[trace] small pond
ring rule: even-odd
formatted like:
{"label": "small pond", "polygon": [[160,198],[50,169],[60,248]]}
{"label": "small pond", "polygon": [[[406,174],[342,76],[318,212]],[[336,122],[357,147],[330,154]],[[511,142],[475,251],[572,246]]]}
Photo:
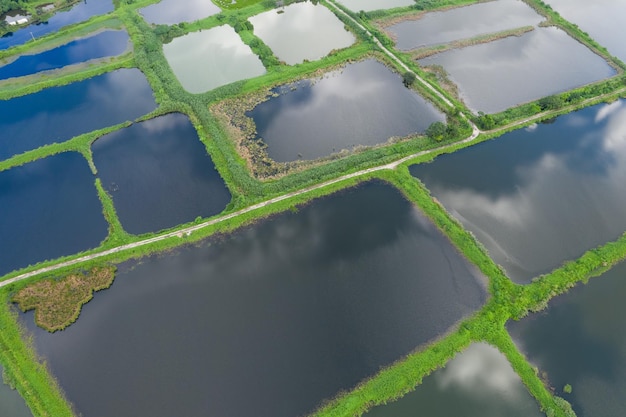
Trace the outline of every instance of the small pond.
{"label": "small pond", "polygon": [[48,70],[52,70],[95,59],[120,55],[129,48],[130,42],[127,32],[120,30],[108,30],[92,36],[75,40],[69,43],[50,50],[31,55],[23,55],[14,61],[0,68],[0,79],[24,76]]}
{"label": "small pond", "polygon": [[447,331],[455,322],[479,309],[487,297],[477,272],[427,219],[394,188],[377,181],[314,201],[306,206],[260,221],[237,232],[136,262],[121,264],[114,285],[85,306],[78,321],[62,332],[51,334],[34,327],[32,312],[21,316],[34,333],[36,346],[79,413],[92,417],[250,416],[261,417],[292,417],[309,413],[323,401],[354,385],[426,342]]}
{"label": "small pond", "polygon": [[353,34],[346,30],[343,23],[328,9],[320,4],[315,5],[309,2],[291,4],[278,10],[271,10],[249,18],[254,28],[254,34],[270,47],[278,59],[289,65],[301,63],[305,60],[311,61],[319,59],[327,55],[333,50],[345,48],[353,44],[356,39]]}
{"label": "small pond", "polygon": [[626,230],[626,195],[623,191],[626,180],[626,101],[622,100],[609,105],[602,104],[560,117],[548,123],[508,133],[497,139],[437,158],[433,163],[411,166],[411,173],[425,183],[435,197],[483,243],[495,261],[503,266],[513,280],[520,283],[527,283],[533,277],[550,271],[566,260],[575,259],[587,250],[616,239]]}
{"label": "small pond", "polygon": [[0,129],[3,133],[0,139],[0,161],[17,154],[56,142],[63,142],[77,135],[117,124],[129,120],[131,121],[155,109],[156,105],[151,88],[143,74],[138,69],[121,69],[100,76],[63,86],[46,89],[36,93],[4,101],[0,100]]}
{"label": "small pond", "polygon": [[474,4],[469,6],[456,8],[445,11],[426,13],[417,20],[408,20],[392,25],[386,29],[396,41],[396,48],[405,51],[422,47],[449,43],[455,41],[527,26],[534,26],[545,19],[521,0],[500,0]]}
{"label": "small pond", "polygon": [[82,155],[72,152],[57,155],[35,161],[22,166],[0,172],[0,237],[0,275],[45,260],[72,254],[96,247],[107,237],[108,225],[103,216],[101,204],[94,183],[95,179]]}
{"label": "small pond", "polygon": [[512,368],[506,357],[495,348],[485,343],[475,343],[454,358],[442,369],[436,371],[425,379],[415,390],[397,401],[383,406],[376,407],[363,416],[370,417],[401,417],[416,416],[439,417],[540,417],[545,415],[541,413],[537,402],[529,393],[519,377]]}
{"label": "small pond", "polygon": [[163,116],[133,125],[101,137],[92,146],[94,161],[105,190],[112,196],[117,213],[125,230],[134,234],[153,232],[194,220],[197,216],[207,217],[221,212],[230,200],[230,195],[192,124],[187,116],[178,113]]}
{"label": "small pond", "polygon": [[596,0],[592,1],[582,0],[546,0],[545,2],[551,6],[565,18],[579,26],[582,30],[587,32],[601,45],[607,48],[609,52],[626,63],[626,42],[624,42],[624,27],[626,27],[626,0]]}
{"label": "small pond", "polygon": [[[621,264],[600,277],[594,278],[586,285],[580,285],[551,301],[547,310],[527,317],[519,322],[510,322],[508,328],[513,338],[532,363],[545,373],[550,386],[554,387],[556,394],[563,397],[571,403],[578,417],[614,417],[626,415],[626,334],[623,318],[626,314],[626,264]],[[571,393],[563,392],[566,384],[571,385]]]}
{"label": "small pond", "polygon": [[368,12],[368,11],[388,9],[400,7],[404,7],[411,6],[416,4],[415,0],[338,0],[337,2],[343,5],[354,12],[358,12],[362,10]]}
{"label": "small pond", "polygon": [[33,38],[38,38],[58,30],[65,26],[85,21],[94,16],[108,13],[114,10],[113,0],[84,0],[77,3],[72,8],[54,14],[48,21],[37,24],[32,24],[0,38],[0,50],[6,49],[10,47],[20,45],[25,43]]}
{"label": "small pond", "polygon": [[148,23],[155,24],[162,24],[171,25],[183,22],[190,22],[205,18],[218,13],[222,10],[210,0],[162,0],[139,10],[140,13]]}
{"label": "small pond", "polygon": [[451,80],[458,85],[461,97],[470,109],[476,112],[495,113],[513,106],[565,91],[607,78],[615,74],[615,70],[600,57],[559,29],[553,27],[537,28],[521,36],[504,38],[488,43],[452,50],[419,60],[420,65],[441,65],[449,75]]}
{"label": "small pond", "polygon": [[423,132],[432,122],[445,120],[444,116],[429,102],[403,85],[401,77],[376,60],[368,59],[329,73],[319,79],[302,81],[274,89],[280,95],[258,105],[248,114],[255,122],[259,138],[268,144],[268,153],[271,158],[280,162],[293,161],[301,158],[314,159],[360,145],[373,145],[384,143],[391,137],[400,137]]}
{"label": "small pond", "polygon": [[223,25],[212,29],[195,32],[182,36],[163,46],[164,53],[169,64],[182,86],[191,93],[202,93],[233,82],[262,75],[266,72],[261,61],[241,39],[231,26]]}
{"label": "small pond", "polygon": [[[32,417],[32,414],[26,405],[24,400],[17,391],[5,384],[0,382],[0,416],[13,417]],[[3,371],[0,365],[0,376]]]}

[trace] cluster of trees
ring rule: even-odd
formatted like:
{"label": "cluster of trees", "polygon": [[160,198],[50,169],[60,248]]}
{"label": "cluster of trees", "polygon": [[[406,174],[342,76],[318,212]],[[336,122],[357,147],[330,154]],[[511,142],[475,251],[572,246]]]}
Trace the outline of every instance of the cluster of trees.
{"label": "cluster of trees", "polygon": [[26,0],[0,0],[0,13],[5,13],[14,10],[20,9],[24,7],[27,2]]}

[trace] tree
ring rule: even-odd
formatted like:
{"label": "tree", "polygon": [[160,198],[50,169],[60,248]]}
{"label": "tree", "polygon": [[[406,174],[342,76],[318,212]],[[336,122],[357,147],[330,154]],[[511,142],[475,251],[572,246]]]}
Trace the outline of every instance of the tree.
{"label": "tree", "polygon": [[426,136],[436,141],[440,141],[443,140],[446,134],[446,125],[440,121],[436,121],[427,128],[425,132]]}
{"label": "tree", "polygon": [[416,78],[415,74],[412,72],[408,71],[404,73],[402,77],[403,79],[403,84],[408,88],[415,82]]}

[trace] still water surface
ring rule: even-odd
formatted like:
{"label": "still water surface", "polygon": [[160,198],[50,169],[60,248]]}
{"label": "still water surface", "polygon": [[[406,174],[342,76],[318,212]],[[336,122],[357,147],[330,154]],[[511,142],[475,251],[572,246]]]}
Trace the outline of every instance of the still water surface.
{"label": "still water surface", "polygon": [[404,51],[422,47],[448,43],[455,41],[527,26],[534,26],[545,19],[521,0],[501,0],[475,4],[444,11],[427,13],[417,20],[408,20],[386,28],[396,40],[396,47]]}
{"label": "still water surface", "polygon": [[30,25],[10,34],[0,37],[0,50],[6,49],[10,47],[20,45],[25,43],[33,38],[38,38],[50,33],[55,32],[67,25],[83,22],[94,16],[108,13],[114,10],[113,0],[87,0],[79,2],[69,10],[61,11],[52,16],[47,22]]}
{"label": "still water surface", "polygon": [[[586,285],[580,285],[569,292],[551,301],[547,310],[530,316],[519,322],[510,322],[508,328],[519,347],[538,368],[540,372],[547,372],[550,385],[556,389],[556,393],[571,403],[578,417],[616,417],[626,415],[626,333],[624,325],[626,290],[626,264],[622,264],[598,278],[594,278]],[[563,393],[563,388],[567,383],[572,386],[572,394]]]}
{"label": "still water surface", "polygon": [[529,393],[519,377],[512,368],[506,357],[495,348],[485,343],[475,343],[454,358],[442,369],[425,378],[422,384],[413,391],[397,401],[386,405],[377,407],[364,415],[368,417],[407,417],[411,416],[444,417],[538,417],[543,416],[536,401]]}
{"label": "still water surface", "polygon": [[546,0],[545,2],[551,6],[566,19],[578,25],[582,30],[587,32],[601,45],[607,48],[609,52],[626,63],[626,42],[624,42],[624,27],[626,27],[626,0],[596,0],[592,1],[584,0]]}
{"label": "still water surface", "polygon": [[475,268],[468,264],[432,224],[394,188],[381,183],[371,183],[315,201],[295,212],[283,213],[226,236],[217,237],[199,245],[121,265],[114,285],[85,306],[79,320],[66,330],[53,334],[34,328],[32,313],[22,317],[35,334],[35,344],[79,412],[88,417],[254,416],[259,417],[293,417],[313,411],[323,399],[330,398],[440,334],[464,316],[481,307],[486,295]]}
{"label": "still water surface", "polygon": [[[26,405],[24,400],[16,390],[12,389],[7,385],[3,383],[0,383],[0,416],[13,417],[32,417],[32,414]],[[0,375],[2,374],[3,370],[0,365]]]}
{"label": "still water surface", "polygon": [[94,59],[116,56],[122,54],[129,46],[129,37],[126,31],[118,31],[108,30],[92,36],[75,40],[69,43],[50,50],[32,55],[23,55],[11,63],[4,66],[0,67],[0,79],[4,79],[23,76],[33,74],[44,71],[56,69]]}
{"label": "still water surface", "polygon": [[626,229],[626,194],[623,189],[626,182],[626,101],[621,100],[608,105],[602,104],[560,117],[548,123],[508,133],[496,139],[438,158],[432,163],[412,166],[411,173],[425,183],[435,197],[483,243],[494,260],[503,266],[513,280],[520,283],[528,283],[532,277],[548,272],[566,260],[578,258],[584,251],[618,238]]}
{"label": "still water surface", "polygon": [[255,122],[259,138],[269,145],[267,150],[270,157],[278,162],[293,161],[299,159],[315,159],[359,145],[374,145],[383,143],[393,136],[401,137],[422,132],[433,122],[445,120],[443,115],[435,107],[413,91],[406,88],[398,75],[376,60],[368,59],[329,73],[320,79],[302,81],[274,89],[280,95],[258,105],[248,114]]}
{"label": "still water surface", "polygon": [[552,27],[538,28],[519,37],[510,37],[483,44],[452,50],[419,60],[420,65],[441,65],[448,72],[450,79],[458,85],[461,97],[470,109],[476,112],[495,113],[513,106],[565,91],[607,78],[615,74],[614,70],[600,57],[559,29]]}
{"label": "still water surface", "polygon": [[313,61],[323,57],[333,50],[345,48],[353,44],[356,40],[353,34],[346,30],[343,23],[328,9],[320,4],[316,5],[309,2],[292,4],[282,9],[280,14],[277,10],[271,10],[249,18],[254,27],[254,34],[270,47],[278,59],[289,65],[301,63],[305,60]]}
{"label": "still water surface", "polygon": [[171,25],[183,22],[190,22],[205,18],[218,13],[222,10],[210,0],[162,0],[157,3],[146,7],[139,10],[140,13],[148,23],[157,24],[162,24]]}
{"label": "still water surface", "polygon": [[388,9],[399,7],[403,7],[407,6],[416,5],[415,0],[338,0],[338,2],[353,11],[358,12],[362,10],[367,12],[368,11]]}
{"label": "still water surface", "polygon": [[72,254],[98,246],[107,236],[108,226],[103,216],[102,209],[94,183],[94,178],[85,159],[78,153],[71,152],[48,157],[25,165],[0,172],[0,254],[0,275],[44,260]]}
{"label": "still water surface", "polygon": [[49,144],[63,142],[77,135],[117,124],[129,120],[133,120],[155,109],[156,103],[151,89],[144,75],[138,69],[122,69],[64,86],[46,89],[36,93],[4,101],[0,100],[0,160],[6,159],[14,155]]}
{"label": "still water surface", "polygon": [[103,185],[113,199],[116,211],[125,230],[134,234],[153,232],[194,220],[197,216],[208,217],[222,211],[230,200],[230,195],[192,124],[186,115],[170,114],[136,124],[99,138],[92,146],[94,161]]}
{"label": "still water surface", "polygon": [[169,64],[182,86],[191,93],[202,93],[233,82],[262,75],[266,72],[261,61],[241,39],[231,26],[223,25],[212,29],[195,32],[182,36],[163,46],[164,53]]}

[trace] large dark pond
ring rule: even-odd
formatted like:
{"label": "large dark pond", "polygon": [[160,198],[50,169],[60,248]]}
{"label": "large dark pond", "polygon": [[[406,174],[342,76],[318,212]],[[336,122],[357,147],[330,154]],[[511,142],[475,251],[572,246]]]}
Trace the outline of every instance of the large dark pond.
{"label": "large dark pond", "polygon": [[[3,383],[0,383],[0,416],[13,417],[32,417],[32,414],[26,405],[23,399],[16,390],[12,389],[7,385]],[[0,375],[2,372],[2,367],[0,367]]]}
{"label": "large dark pond", "polygon": [[470,109],[476,112],[495,113],[513,106],[572,89],[613,76],[616,72],[603,59],[556,27],[539,27],[520,36],[509,37],[491,42],[448,51],[419,60],[420,65],[440,65],[447,71],[451,80],[458,85],[461,97]]}
{"label": "large dark pond", "polygon": [[[540,372],[546,372],[550,385],[555,388],[557,395],[562,396],[571,403],[578,417],[616,417],[626,415],[626,331],[623,318],[626,313],[624,301],[626,297],[626,264],[621,264],[602,276],[591,280],[588,285],[580,285],[569,292],[551,301],[547,310],[530,316],[519,322],[510,322],[508,328],[519,347],[538,368]],[[571,395],[562,391],[567,383],[572,387]]]}
{"label": "large dark pond", "polygon": [[425,379],[415,390],[397,401],[386,405],[377,407],[364,415],[368,417],[403,417],[414,416],[437,417],[538,417],[543,416],[536,401],[529,393],[519,377],[512,368],[505,356],[492,346],[482,343],[476,343],[450,361],[444,368],[436,371]]}
{"label": "large dark pond", "polygon": [[4,66],[0,67],[0,79],[4,79],[23,76],[33,74],[44,71],[56,69],[94,59],[119,55],[125,51],[129,45],[129,37],[126,31],[114,31],[108,30],[90,37],[79,39],[53,49],[33,55],[23,55],[11,63]]}
{"label": "large dark pond", "polygon": [[475,268],[469,265],[432,224],[393,188],[381,183],[372,183],[315,201],[297,212],[287,212],[229,235],[217,238],[195,247],[182,248],[170,253],[120,265],[115,284],[84,307],[80,320],[65,330],[52,335],[34,327],[31,313],[23,318],[35,334],[36,345],[77,410],[88,417],[254,416],[259,417],[292,417],[312,412],[321,401],[349,388],[424,343],[443,333],[463,316],[477,310],[485,300],[485,293]]}
{"label": "large dark pond", "polygon": [[95,247],[106,238],[108,226],[104,218],[94,183],[94,178],[85,159],[79,153],[64,153],[36,161],[25,165],[0,172],[0,255],[0,275],[44,260],[72,254]]}
{"label": "large dark pond", "polygon": [[514,281],[527,284],[532,277],[548,272],[566,260],[578,258],[584,251],[618,238],[626,229],[626,194],[623,187],[626,182],[626,101],[621,100],[610,105],[599,105],[558,118],[550,123],[512,132],[494,140],[455,153],[437,158],[434,162],[411,167],[412,174],[423,181],[435,197],[485,245],[494,260],[503,266]]}
{"label": "large dark pond", "polygon": [[162,0],[157,3],[148,6],[139,10],[140,13],[147,22],[154,24],[165,24],[169,25],[176,24],[183,22],[189,22],[205,18],[218,13],[222,10],[210,0]]}
{"label": "large dark pond", "polygon": [[37,93],[0,102],[0,160],[5,159],[17,154],[56,142],[60,143],[78,135],[137,118],[155,109],[156,105],[152,91],[144,75],[138,69],[122,69],[116,71],[65,86],[46,89]]}
{"label": "large dark pond", "polygon": [[214,165],[191,122],[184,114],[169,114],[124,128],[98,139],[92,146],[94,161],[105,188],[112,197],[122,225],[128,232],[136,234],[156,231],[194,220],[198,216],[207,217],[221,212],[230,200],[230,194]]}
{"label": "large dark pond", "polygon": [[108,13],[114,10],[113,0],[85,0],[79,2],[74,6],[71,9],[57,13],[46,22],[27,26],[3,37],[0,37],[0,50],[6,49],[13,46],[20,45],[25,43],[33,38],[37,38],[56,31],[65,26],[85,21],[94,16]]}
{"label": "large dark pond", "polygon": [[396,41],[396,47],[401,50],[410,50],[420,47],[436,45],[474,37],[537,24],[545,19],[521,0],[500,0],[479,3],[468,6],[437,12],[427,13],[419,19],[405,21],[392,25],[388,29]]}
{"label": "large dark pond", "polygon": [[430,103],[414,92],[404,87],[400,76],[377,61],[368,59],[329,73],[319,79],[302,81],[280,87],[275,90],[280,95],[258,105],[248,114],[255,122],[259,138],[268,144],[269,157],[280,162],[318,158],[360,145],[373,145],[384,143],[391,137],[400,137],[423,132],[432,122],[444,120],[444,116]]}

